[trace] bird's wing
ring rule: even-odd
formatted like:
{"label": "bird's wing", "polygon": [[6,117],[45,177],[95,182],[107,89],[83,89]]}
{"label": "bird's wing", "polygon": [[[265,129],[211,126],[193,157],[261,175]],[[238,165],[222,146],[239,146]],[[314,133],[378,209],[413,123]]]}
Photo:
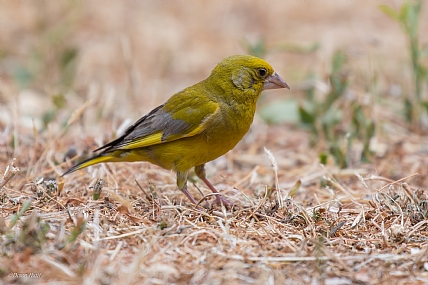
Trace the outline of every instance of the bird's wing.
{"label": "bird's wing", "polygon": [[127,150],[150,146],[179,139],[193,136],[202,132],[207,128],[212,121],[216,113],[219,112],[219,104],[205,97],[197,96],[186,96],[182,93],[181,96],[174,96],[166,103],[156,108],[146,115],[141,118],[127,129],[122,136],[96,150],[112,151],[115,150]]}

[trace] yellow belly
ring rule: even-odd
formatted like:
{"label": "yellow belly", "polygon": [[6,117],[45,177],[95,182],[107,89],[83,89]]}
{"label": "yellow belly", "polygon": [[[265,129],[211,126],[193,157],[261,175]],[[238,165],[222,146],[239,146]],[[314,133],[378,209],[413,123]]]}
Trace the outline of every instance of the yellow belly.
{"label": "yellow belly", "polygon": [[228,152],[230,150],[242,139],[242,136],[227,136],[220,138],[209,137],[205,134],[201,134],[192,137],[180,139],[175,141],[160,144],[139,149],[132,150],[127,154],[121,154],[125,161],[137,161],[141,160],[150,162],[166,169],[170,169],[176,171],[185,171],[195,166],[203,164],[213,160]]}

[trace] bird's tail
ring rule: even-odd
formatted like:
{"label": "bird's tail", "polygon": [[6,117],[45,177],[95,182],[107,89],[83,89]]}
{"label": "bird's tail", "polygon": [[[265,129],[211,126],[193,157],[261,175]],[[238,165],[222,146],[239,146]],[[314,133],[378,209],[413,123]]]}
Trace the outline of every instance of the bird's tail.
{"label": "bird's tail", "polygon": [[63,174],[60,176],[62,177],[75,171],[88,167],[88,166],[104,162],[112,161],[113,158],[114,160],[114,156],[112,156],[104,154],[100,154],[95,156],[83,161],[84,162],[79,163],[68,170]]}

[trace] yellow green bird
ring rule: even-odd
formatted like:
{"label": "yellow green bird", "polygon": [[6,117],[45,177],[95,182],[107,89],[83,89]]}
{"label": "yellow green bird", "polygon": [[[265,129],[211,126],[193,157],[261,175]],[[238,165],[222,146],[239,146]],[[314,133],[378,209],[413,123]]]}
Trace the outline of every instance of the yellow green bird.
{"label": "yellow green bird", "polygon": [[[267,89],[290,88],[267,62],[257,57],[246,55],[235,55],[223,59],[212,71],[208,78],[175,94],[168,100],[137,121],[126,130],[122,136],[95,150],[98,154],[76,165],[63,174],[65,175],[88,166],[104,162],[120,162],[147,161],[159,166],[176,172],[178,188],[183,192],[192,203],[196,204],[195,200],[188,191],[187,186],[188,171],[193,167],[197,176],[209,187],[212,192],[219,193],[207,179],[205,172],[205,163],[213,160],[233,149],[248,131],[255,115],[256,103],[262,91]],[[227,200],[216,194],[216,202],[231,203]]]}

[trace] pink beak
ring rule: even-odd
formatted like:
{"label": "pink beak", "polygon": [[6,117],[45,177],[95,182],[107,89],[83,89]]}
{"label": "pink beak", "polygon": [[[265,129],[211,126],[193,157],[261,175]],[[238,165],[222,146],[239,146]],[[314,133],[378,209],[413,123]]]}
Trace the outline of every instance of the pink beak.
{"label": "pink beak", "polygon": [[284,88],[290,89],[286,82],[275,72],[274,73],[274,74],[270,76],[267,77],[263,86],[263,90],[273,89],[277,89]]}

